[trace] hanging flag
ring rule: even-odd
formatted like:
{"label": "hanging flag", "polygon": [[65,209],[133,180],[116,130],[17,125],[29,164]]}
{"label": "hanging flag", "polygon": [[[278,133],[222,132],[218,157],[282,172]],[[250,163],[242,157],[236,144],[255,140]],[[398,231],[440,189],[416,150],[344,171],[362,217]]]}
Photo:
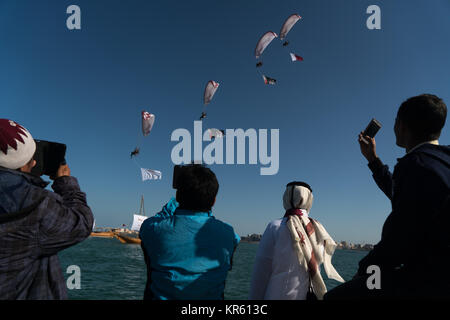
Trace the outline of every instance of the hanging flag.
{"label": "hanging flag", "polygon": [[148,169],[141,168],[142,180],[142,181],[151,180],[157,180],[162,178],[162,174],[160,171]]}
{"label": "hanging flag", "polygon": [[148,217],[140,215],[138,215],[134,214],[133,223],[131,229],[133,231],[139,231],[142,224]]}
{"label": "hanging flag", "polygon": [[292,61],[303,61],[303,58],[302,57],[297,55],[293,53],[290,53],[290,54]]}
{"label": "hanging flag", "polygon": [[263,76],[264,82],[265,84],[269,84],[274,85],[276,83],[276,79],[271,78],[264,75]]}

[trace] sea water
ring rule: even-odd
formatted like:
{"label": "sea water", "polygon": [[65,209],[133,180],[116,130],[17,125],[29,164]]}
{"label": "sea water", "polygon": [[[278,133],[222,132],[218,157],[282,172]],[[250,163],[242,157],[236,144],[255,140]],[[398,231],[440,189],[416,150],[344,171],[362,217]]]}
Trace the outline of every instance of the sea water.
{"label": "sea water", "polygon": [[[109,300],[114,299],[120,300],[137,299],[142,299],[146,280],[146,267],[140,245],[120,243],[117,239],[99,238],[89,238],[84,241],[59,253],[60,261],[66,280],[74,274],[66,272],[71,264],[80,267],[80,288],[68,290],[69,299]],[[233,266],[227,277],[225,292],[225,299],[247,299],[250,287],[251,276],[255,256],[259,243],[251,243],[241,242],[236,250],[233,260]],[[367,253],[363,251],[343,250],[336,250],[332,262],[336,269],[346,281],[351,279],[357,271],[358,263]],[[326,277],[322,269],[322,276],[329,290],[340,283]]]}

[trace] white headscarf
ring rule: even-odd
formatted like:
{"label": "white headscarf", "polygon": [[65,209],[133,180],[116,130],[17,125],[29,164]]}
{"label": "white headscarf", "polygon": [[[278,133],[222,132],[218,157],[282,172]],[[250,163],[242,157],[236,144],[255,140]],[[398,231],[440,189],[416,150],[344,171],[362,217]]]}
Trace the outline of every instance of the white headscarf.
{"label": "white headscarf", "polygon": [[336,243],[334,241],[321,224],[317,220],[307,217],[312,206],[313,196],[311,189],[306,183],[298,182],[287,186],[283,198],[283,204],[286,211],[287,221],[287,225],[290,232],[294,248],[297,254],[299,263],[304,266],[310,275],[312,289],[320,301],[327,291],[327,289],[320,273],[320,264],[324,265],[325,272],[329,278],[341,282],[345,281],[332,266],[331,259],[336,247]]}
{"label": "white headscarf", "polygon": [[296,209],[303,209],[309,212],[311,209],[313,201],[313,195],[311,190],[304,186],[300,185],[292,185],[287,187],[283,196],[283,205],[286,210],[298,208]]}

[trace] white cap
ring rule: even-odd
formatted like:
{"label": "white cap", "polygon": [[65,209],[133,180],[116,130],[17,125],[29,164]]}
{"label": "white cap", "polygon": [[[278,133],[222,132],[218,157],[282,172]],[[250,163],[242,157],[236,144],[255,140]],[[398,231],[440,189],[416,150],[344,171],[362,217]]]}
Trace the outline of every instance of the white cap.
{"label": "white cap", "polygon": [[29,131],[12,120],[4,119],[0,119],[0,166],[13,170],[21,168],[29,162],[33,158],[36,148],[36,144]]}

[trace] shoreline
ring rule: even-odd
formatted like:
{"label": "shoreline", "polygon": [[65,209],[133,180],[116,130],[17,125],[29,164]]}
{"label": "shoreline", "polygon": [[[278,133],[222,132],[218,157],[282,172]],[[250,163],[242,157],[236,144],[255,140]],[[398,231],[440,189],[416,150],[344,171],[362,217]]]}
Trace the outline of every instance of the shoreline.
{"label": "shoreline", "polygon": [[[337,250],[357,251],[363,251],[367,252],[373,250],[370,248],[346,248],[339,246],[337,246],[336,249]],[[240,243],[242,242],[246,243],[257,244],[261,241],[255,240],[241,239]]]}

